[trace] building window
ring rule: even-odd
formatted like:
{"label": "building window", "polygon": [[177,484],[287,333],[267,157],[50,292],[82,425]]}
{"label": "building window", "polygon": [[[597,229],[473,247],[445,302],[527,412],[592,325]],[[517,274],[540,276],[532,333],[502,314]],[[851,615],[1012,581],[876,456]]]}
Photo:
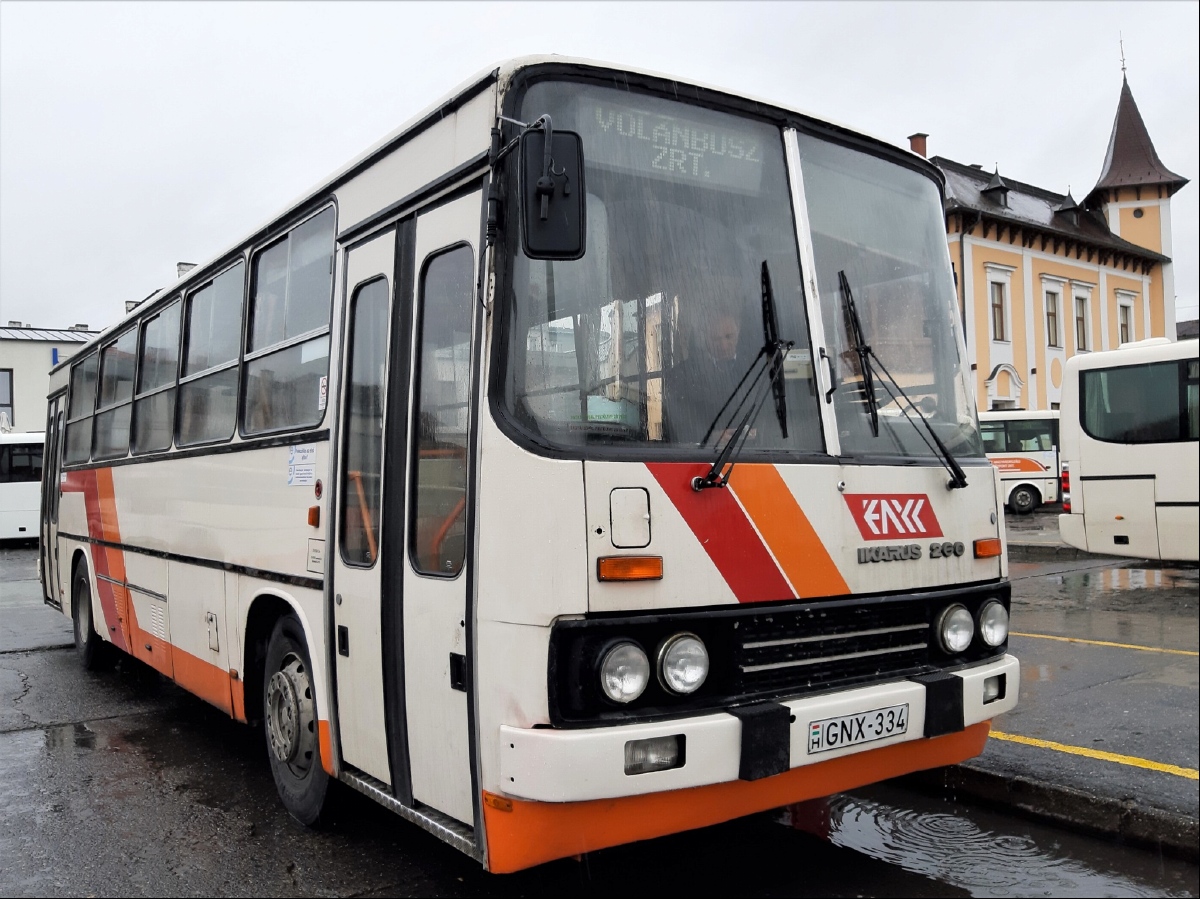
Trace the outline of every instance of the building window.
{"label": "building window", "polygon": [[1128,304],[1122,303],[1119,307],[1119,342],[1123,344],[1133,340],[1132,310],[1132,306]]}
{"label": "building window", "polygon": [[1006,326],[1006,308],[1005,285],[999,282],[990,282],[992,333],[994,341],[1004,341],[1008,340]]}
{"label": "building window", "polygon": [[1059,327],[1059,293],[1055,291],[1047,291],[1045,296],[1047,342],[1050,347],[1061,347]]}
{"label": "building window", "polygon": [[6,423],[10,427],[15,427],[13,404],[13,369],[0,369],[0,423]]}
{"label": "building window", "polygon": [[1076,352],[1089,350],[1088,333],[1088,299],[1084,297],[1075,297],[1075,324]]}

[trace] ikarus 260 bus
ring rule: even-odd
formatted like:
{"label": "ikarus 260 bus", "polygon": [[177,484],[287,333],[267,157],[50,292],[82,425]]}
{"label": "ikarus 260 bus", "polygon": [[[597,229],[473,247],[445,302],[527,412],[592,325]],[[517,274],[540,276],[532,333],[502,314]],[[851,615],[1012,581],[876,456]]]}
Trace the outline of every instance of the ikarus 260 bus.
{"label": "ikarus 260 bus", "polygon": [[267,754],[284,805],[302,823],[319,823],[332,781],[363,792],[499,872],[703,825],[979,755],[992,719],[1017,703],[1019,662],[1007,652],[1009,589],[997,479],[981,444],[945,239],[939,170],[912,152],[787,107],[656,74],[548,56],[506,62],[472,79],[255,229],[133,310],[51,375],[42,570],[46,601],[74,618],[78,654],[91,667],[127,652],[242,722],[263,722]]}

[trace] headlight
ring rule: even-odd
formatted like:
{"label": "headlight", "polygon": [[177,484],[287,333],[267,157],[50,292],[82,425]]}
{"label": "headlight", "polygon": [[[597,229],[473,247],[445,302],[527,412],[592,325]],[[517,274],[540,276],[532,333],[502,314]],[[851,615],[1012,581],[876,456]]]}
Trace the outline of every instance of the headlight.
{"label": "headlight", "polygon": [[974,621],[970,612],[963,605],[955,604],[946,608],[942,613],[937,624],[937,634],[942,649],[946,652],[952,654],[957,654],[966,650],[971,642],[974,630]]}
{"label": "headlight", "polygon": [[995,600],[990,600],[984,604],[979,613],[979,628],[981,637],[988,646],[996,647],[1002,644],[1007,639],[1009,628],[1009,616],[1007,611],[1001,603]]}
{"label": "headlight", "polygon": [[610,648],[604,655],[600,664],[600,681],[603,692],[615,702],[628,703],[638,698],[644,691],[649,681],[650,667],[646,653],[636,644],[629,642],[621,642]]}
{"label": "headlight", "polygon": [[703,642],[695,634],[683,633],[677,634],[665,641],[659,652],[659,673],[662,684],[669,690],[677,694],[689,694],[695,692],[705,681],[709,668],[709,657]]}

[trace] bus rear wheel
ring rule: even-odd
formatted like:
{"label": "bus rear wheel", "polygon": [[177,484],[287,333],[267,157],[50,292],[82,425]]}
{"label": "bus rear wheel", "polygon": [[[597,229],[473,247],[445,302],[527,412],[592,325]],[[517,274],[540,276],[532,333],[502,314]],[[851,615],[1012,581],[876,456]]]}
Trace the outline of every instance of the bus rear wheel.
{"label": "bus rear wheel", "polygon": [[1027,485],[1020,485],[1011,492],[1009,503],[1015,513],[1020,514],[1030,514],[1040,505],[1040,497],[1035,489]]}
{"label": "bus rear wheel", "polygon": [[92,600],[87,569],[81,564],[75,571],[72,584],[72,611],[74,643],[78,657],[85,670],[94,671],[110,668],[114,660],[111,649],[97,632],[93,622]]}
{"label": "bus rear wheel", "polygon": [[269,759],[277,790],[286,809],[299,823],[309,826],[319,824],[326,800],[330,780],[321,762],[314,690],[309,655],[300,623],[294,615],[286,615],[276,623],[268,645],[263,694],[263,718]]}

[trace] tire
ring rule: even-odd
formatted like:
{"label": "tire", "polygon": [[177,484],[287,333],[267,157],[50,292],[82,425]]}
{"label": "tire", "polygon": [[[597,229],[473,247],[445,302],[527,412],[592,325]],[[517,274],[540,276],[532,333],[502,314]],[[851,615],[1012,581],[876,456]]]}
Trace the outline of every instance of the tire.
{"label": "tire", "polygon": [[271,769],[280,798],[290,815],[305,826],[314,826],[320,823],[326,803],[330,780],[322,764],[310,660],[301,625],[294,615],[288,614],[276,623],[268,647],[263,682],[263,726]]}
{"label": "tire", "polygon": [[107,644],[97,632],[93,622],[92,599],[86,566],[81,564],[76,569],[72,584],[72,610],[74,641],[78,658],[85,670],[93,671],[104,670],[111,667],[114,660],[112,647]]}
{"label": "tire", "polygon": [[1032,513],[1040,504],[1040,497],[1036,489],[1027,485],[1020,485],[1010,493],[1009,504],[1015,513],[1023,515]]}

